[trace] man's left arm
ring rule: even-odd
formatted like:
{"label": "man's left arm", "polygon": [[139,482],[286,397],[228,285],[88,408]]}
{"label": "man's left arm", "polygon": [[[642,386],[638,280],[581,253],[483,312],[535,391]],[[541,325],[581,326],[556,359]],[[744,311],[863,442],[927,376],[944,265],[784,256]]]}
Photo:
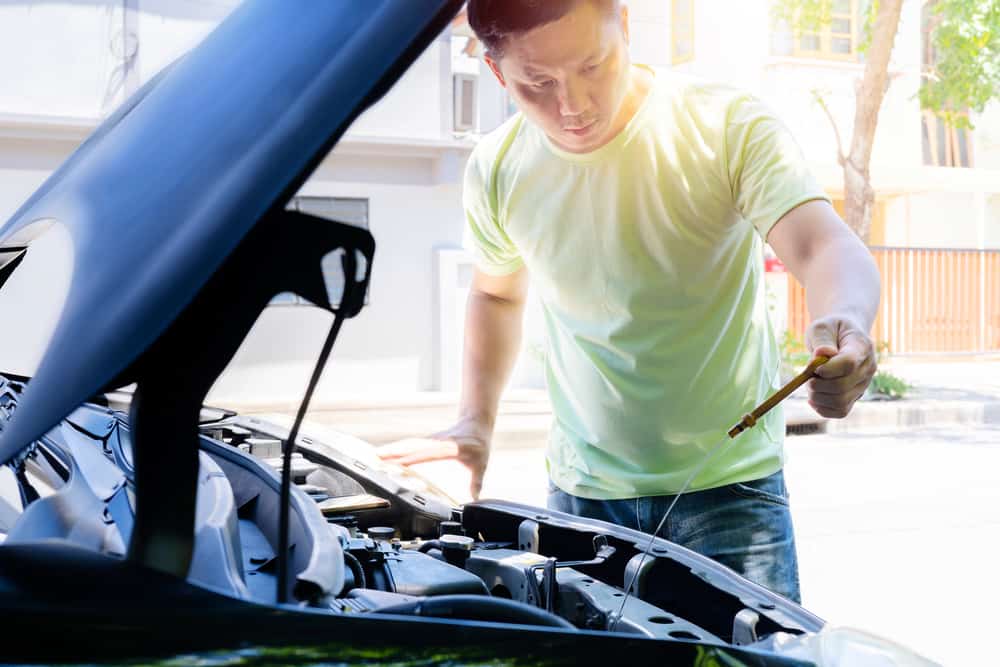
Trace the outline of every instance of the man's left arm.
{"label": "man's left arm", "polygon": [[828,201],[814,200],[797,206],[779,219],[768,233],[767,240],[779,258],[805,288],[808,308],[812,321],[806,332],[806,344],[812,354],[829,356],[831,360],[819,368],[809,387],[810,405],[823,417],[844,418],[868,386],[876,370],[874,346],[869,334],[879,305],[880,291],[879,273],[870,253],[858,237],[845,225]]}

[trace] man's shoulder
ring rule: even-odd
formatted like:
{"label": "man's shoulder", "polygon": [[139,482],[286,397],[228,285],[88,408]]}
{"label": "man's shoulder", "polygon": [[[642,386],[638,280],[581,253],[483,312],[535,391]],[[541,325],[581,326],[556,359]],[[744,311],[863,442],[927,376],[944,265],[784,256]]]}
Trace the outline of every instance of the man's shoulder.
{"label": "man's shoulder", "polygon": [[696,115],[710,121],[714,119],[724,120],[736,109],[756,101],[756,96],[749,91],[740,87],[710,79],[671,70],[656,69],[656,86],[662,100],[666,103],[688,115]]}
{"label": "man's shoulder", "polygon": [[473,149],[466,165],[463,196],[468,208],[470,201],[477,201],[490,207],[495,213],[498,205],[498,187],[501,180],[500,171],[506,154],[515,140],[523,123],[523,117],[519,112],[495,129],[483,135]]}
{"label": "man's shoulder", "polygon": [[505,153],[509,151],[518,134],[523,123],[523,117],[522,113],[516,113],[499,126],[481,137],[474,148],[471,155],[471,161],[485,171],[492,170]]}

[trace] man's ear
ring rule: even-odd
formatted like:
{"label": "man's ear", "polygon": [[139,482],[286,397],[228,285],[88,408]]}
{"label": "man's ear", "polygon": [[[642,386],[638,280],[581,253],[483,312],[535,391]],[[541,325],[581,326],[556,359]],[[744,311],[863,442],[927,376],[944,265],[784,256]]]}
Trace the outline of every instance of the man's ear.
{"label": "man's ear", "polygon": [[488,54],[484,55],[485,61],[501,86],[505,88],[507,84],[496,60]]}

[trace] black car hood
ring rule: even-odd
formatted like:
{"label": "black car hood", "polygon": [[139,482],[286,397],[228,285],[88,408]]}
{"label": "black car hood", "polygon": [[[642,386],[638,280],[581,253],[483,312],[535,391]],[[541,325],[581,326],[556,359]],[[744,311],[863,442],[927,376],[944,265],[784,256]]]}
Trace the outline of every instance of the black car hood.
{"label": "black car hood", "polygon": [[[270,211],[282,208],[359,113],[380,97],[445,26],[463,2],[455,0],[247,0],[199,46],[147,84],[102,125],[0,230],[0,247],[9,249],[0,268],[0,292],[31,261],[35,243],[49,242],[53,265],[65,274],[47,294],[48,302],[28,305],[51,315],[52,327],[29,374],[33,376],[18,409],[0,433],[0,462],[6,462],[94,393],[100,391],[159,337],[256,223]],[[28,247],[20,269],[9,260]],[[4,326],[17,326],[10,312],[3,312]],[[18,350],[0,352],[0,373],[5,361]]]}

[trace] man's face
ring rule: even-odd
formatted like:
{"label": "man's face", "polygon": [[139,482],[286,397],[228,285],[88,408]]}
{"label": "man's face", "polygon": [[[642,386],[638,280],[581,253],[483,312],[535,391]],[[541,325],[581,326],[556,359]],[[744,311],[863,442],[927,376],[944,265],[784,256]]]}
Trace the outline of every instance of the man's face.
{"label": "man's face", "polygon": [[630,78],[627,44],[627,10],[623,5],[620,16],[609,16],[592,2],[582,2],[559,20],[507,39],[499,62],[487,55],[487,62],[502,85],[506,88],[519,109],[557,145],[565,150],[578,153],[589,152],[607,143],[620,128],[615,124],[627,92]]}

